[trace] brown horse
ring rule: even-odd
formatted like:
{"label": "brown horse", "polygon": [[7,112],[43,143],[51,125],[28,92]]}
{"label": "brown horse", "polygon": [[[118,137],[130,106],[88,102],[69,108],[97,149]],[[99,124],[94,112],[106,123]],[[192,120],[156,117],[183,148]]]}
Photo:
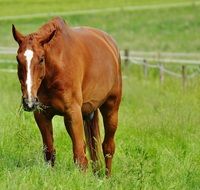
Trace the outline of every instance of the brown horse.
{"label": "brown horse", "polygon": [[38,31],[25,36],[18,32],[13,25],[12,30],[14,38],[19,43],[19,48],[17,53],[18,69],[18,77],[21,84],[23,109],[26,111],[33,111],[35,119],[43,138],[44,152],[45,158],[53,167],[55,159],[55,149],[53,145],[53,141],[52,118],[56,115],[60,115],[64,117],[64,122],[68,133],[71,138],[73,146],[74,162],[78,164],[81,168],[86,169],[88,162],[86,156],[85,140],[84,136],[86,136],[86,141],[89,147],[91,159],[94,163],[98,162],[97,148],[96,144],[100,143],[100,136],[98,122],[98,109],[101,113],[103,118],[105,132],[105,136],[102,145],[106,167],[106,174],[109,176],[111,172],[111,165],[113,156],[115,149],[114,136],[117,128],[118,120],[118,111],[121,98],[121,92],[122,86],[119,51],[114,41],[109,35],[102,31],[93,28],[85,27],[80,27],[72,28],[60,18],[54,18],[46,24],[41,27]]}

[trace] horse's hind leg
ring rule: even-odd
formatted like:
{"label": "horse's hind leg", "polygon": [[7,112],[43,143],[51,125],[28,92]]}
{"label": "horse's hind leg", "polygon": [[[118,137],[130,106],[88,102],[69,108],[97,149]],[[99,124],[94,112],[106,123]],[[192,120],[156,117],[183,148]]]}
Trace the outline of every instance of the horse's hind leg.
{"label": "horse's hind leg", "polygon": [[104,140],[102,146],[105,159],[106,169],[106,175],[109,176],[110,176],[111,172],[112,159],[115,151],[115,147],[114,136],[117,128],[118,122],[118,112],[120,100],[121,99],[116,97],[118,96],[110,96],[106,101],[100,108],[101,114],[102,112],[103,120],[104,124],[105,134]]}
{"label": "horse's hind leg", "polygon": [[44,114],[43,112],[35,112],[34,115],[36,122],[39,128],[42,135],[44,150],[44,156],[45,160],[51,164],[53,166],[54,166],[55,158],[55,150],[53,146],[53,136],[52,121],[52,117],[49,116]]}
{"label": "horse's hind leg", "polygon": [[101,159],[100,158],[101,146],[101,142],[99,126],[98,117],[98,109],[91,114],[90,115],[84,116],[84,127],[86,140],[89,150],[90,155],[92,162],[92,168],[94,173],[97,174],[99,174],[98,173],[102,167]]}

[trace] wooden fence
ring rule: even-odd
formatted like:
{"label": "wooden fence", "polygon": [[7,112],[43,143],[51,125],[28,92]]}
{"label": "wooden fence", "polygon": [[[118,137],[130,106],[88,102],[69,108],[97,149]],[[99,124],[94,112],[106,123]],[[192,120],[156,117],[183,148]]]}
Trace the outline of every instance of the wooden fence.
{"label": "wooden fence", "polygon": [[[184,87],[187,79],[192,78],[199,76],[200,72],[200,54],[196,53],[171,53],[143,52],[136,52],[126,49],[120,52],[122,60],[123,60],[125,65],[132,64],[134,64],[142,66],[143,68],[144,77],[146,78],[148,75],[148,70],[151,69],[157,69],[159,73],[161,85],[163,83],[165,74],[173,76],[173,77],[182,78],[182,82]],[[166,65],[173,65],[180,66],[181,68],[181,72],[179,73],[173,71],[166,68]],[[187,74],[187,70],[186,69],[190,66],[196,66],[195,71],[189,74]]]}
{"label": "wooden fence", "polygon": [[[165,75],[165,74],[173,76],[173,77],[182,78],[182,82],[184,87],[187,79],[199,76],[200,72],[200,54],[196,53],[183,53],[155,52],[145,52],[131,51],[127,49],[120,51],[121,57],[125,65],[132,64],[143,66],[142,67],[145,79],[148,75],[148,70],[151,69],[157,69],[159,73],[160,82],[163,83]],[[16,48],[12,47],[0,47],[0,55],[16,55]],[[167,69],[166,65],[173,65],[180,66],[181,68],[181,72],[179,73],[175,72],[171,70]],[[0,63],[16,63],[16,59],[1,59],[0,57]],[[187,72],[187,68],[190,66],[195,66],[196,70],[188,75]],[[1,69],[1,71],[6,72],[6,71],[11,72],[16,72],[13,70]]]}

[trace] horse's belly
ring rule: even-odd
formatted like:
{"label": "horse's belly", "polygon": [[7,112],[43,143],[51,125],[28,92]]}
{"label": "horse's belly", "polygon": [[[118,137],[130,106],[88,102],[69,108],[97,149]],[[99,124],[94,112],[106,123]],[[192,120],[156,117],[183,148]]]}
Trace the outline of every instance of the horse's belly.
{"label": "horse's belly", "polygon": [[87,102],[84,102],[82,105],[82,111],[83,115],[87,115],[93,112],[98,108],[99,108],[99,107],[104,101],[104,99],[100,100],[91,100]]}
{"label": "horse's belly", "polygon": [[86,42],[87,51],[90,52],[88,56],[84,56],[86,57],[83,62],[84,64],[84,68],[82,84],[82,88],[83,106],[82,110],[89,113],[95,110],[101,106],[109,95],[116,84],[118,80],[119,72],[119,66],[117,48],[114,47],[114,42],[109,40],[104,33],[99,34],[99,30],[98,32],[99,36],[91,34],[90,38],[93,39]]}
{"label": "horse's belly", "polygon": [[[100,76],[100,75],[101,74],[97,73],[91,77],[91,80],[88,80],[86,84],[84,86],[83,84],[82,93],[83,101],[82,108],[82,112],[85,112],[86,114],[90,113],[94,111],[101,106],[109,95],[112,90],[114,85],[115,78],[110,72],[110,76],[106,72],[108,71],[104,71],[104,76]],[[105,76],[109,76],[109,77],[105,77]],[[102,73],[101,71],[100,73]]]}
{"label": "horse's belly", "polygon": [[83,97],[82,112],[85,112],[86,114],[90,113],[94,111],[102,105],[108,95],[110,91],[110,89],[104,89],[100,87],[97,87],[96,85],[94,86],[92,87],[94,88],[87,88],[87,89],[84,94],[84,91],[83,93]]}

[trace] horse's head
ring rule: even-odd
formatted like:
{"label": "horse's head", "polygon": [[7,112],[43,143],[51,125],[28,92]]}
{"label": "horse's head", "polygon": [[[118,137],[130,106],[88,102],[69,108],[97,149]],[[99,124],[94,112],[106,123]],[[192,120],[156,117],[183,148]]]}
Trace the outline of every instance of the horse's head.
{"label": "horse's head", "polygon": [[37,97],[39,87],[40,87],[41,83],[45,76],[45,56],[44,45],[50,41],[53,37],[55,33],[54,29],[48,36],[42,37],[37,36],[39,35],[32,34],[25,36],[23,35],[15,29],[14,25],[13,24],[12,30],[13,36],[19,45],[19,48],[17,52],[18,72],[18,77],[21,84],[22,96],[23,107],[25,111],[33,111],[38,108],[39,104],[39,101]]}

